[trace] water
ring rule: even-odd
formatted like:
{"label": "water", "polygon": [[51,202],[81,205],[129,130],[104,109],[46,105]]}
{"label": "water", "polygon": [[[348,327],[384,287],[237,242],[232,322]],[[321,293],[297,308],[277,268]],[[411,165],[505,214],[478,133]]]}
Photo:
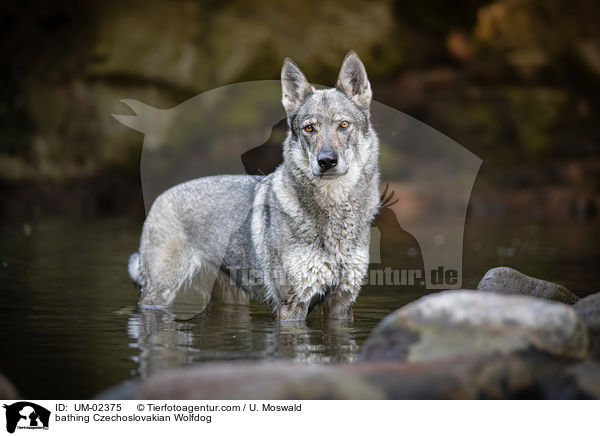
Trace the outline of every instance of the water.
{"label": "water", "polygon": [[[3,350],[0,356],[0,371],[13,381],[24,396],[30,398],[83,398],[90,397],[111,386],[132,378],[148,376],[166,368],[188,365],[210,360],[287,359],[309,363],[352,362],[369,333],[385,315],[424,294],[423,290],[398,290],[370,287],[363,290],[354,311],[354,322],[327,321],[312,313],[305,325],[280,326],[266,306],[254,303],[249,307],[210,304],[206,312],[188,321],[178,321],[161,312],[137,308],[137,291],[128,278],[125,267],[128,255],[137,247],[142,223],[132,219],[102,219],[86,221],[47,220],[34,222],[14,222],[0,226],[0,329],[3,341]],[[513,266],[529,274],[562,283],[580,295],[599,290],[600,276],[596,266],[599,238],[595,223],[547,224],[497,224],[489,223],[469,223],[465,232],[464,287],[473,287],[488,268],[501,264]]]}

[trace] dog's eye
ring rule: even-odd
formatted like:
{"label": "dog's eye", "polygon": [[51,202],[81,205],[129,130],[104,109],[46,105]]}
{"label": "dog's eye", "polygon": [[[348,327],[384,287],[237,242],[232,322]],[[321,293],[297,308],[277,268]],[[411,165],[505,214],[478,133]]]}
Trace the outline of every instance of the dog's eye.
{"label": "dog's eye", "polygon": [[314,130],[313,126],[309,124],[304,127],[304,130],[307,132],[312,132]]}
{"label": "dog's eye", "polygon": [[343,129],[345,129],[349,127],[349,122],[345,121],[343,121],[340,123],[340,127]]}

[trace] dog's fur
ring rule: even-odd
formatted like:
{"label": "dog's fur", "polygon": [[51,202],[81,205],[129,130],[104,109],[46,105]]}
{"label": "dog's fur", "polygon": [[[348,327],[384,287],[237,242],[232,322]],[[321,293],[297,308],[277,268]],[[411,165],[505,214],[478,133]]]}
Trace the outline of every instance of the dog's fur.
{"label": "dog's fur", "polygon": [[[286,58],[282,70],[282,102],[287,114],[288,133],[283,145],[283,163],[272,173],[264,177],[248,176],[217,176],[198,179],[175,186],[164,193],[155,201],[144,225],[139,252],[130,257],[129,272],[133,280],[141,286],[141,305],[166,308],[180,300],[191,302],[203,309],[210,299],[215,280],[229,289],[232,281],[249,294],[272,304],[280,320],[303,320],[315,305],[322,304],[328,318],[352,319],[352,305],[357,297],[368,266],[370,226],[379,206],[378,140],[370,122],[371,89],[363,64],[354,52],[350,52],[343,62],[335,88],[316,90],[311,86],[297,66]],[[324,156],[337,158],[337,165],[326,169],[318,161]],[[248,282],[240,270],[260,271],[255,280]]]}

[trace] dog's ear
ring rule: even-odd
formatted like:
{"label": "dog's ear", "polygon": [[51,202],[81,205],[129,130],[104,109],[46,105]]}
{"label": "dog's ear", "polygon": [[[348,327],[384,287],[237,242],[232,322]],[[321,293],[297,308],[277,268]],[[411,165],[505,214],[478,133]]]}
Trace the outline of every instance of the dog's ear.
{"label": "dog's ear", "polygon": [[343,92],[354,102],[359,106],[365,109],[369,108],[372,97],[371,87],[363,64],[358,56],[354,51],[350,51],[346,56],[341,67],[336,86],[336,88]]}
{"label": "dog's ear", "polygon": [[284,61],[281,73],[282,91],[282,103],[288,116],[295,112],[310,93],[314,92],[314,89],[307,80],[296,64],[290,58],[285,58]]}

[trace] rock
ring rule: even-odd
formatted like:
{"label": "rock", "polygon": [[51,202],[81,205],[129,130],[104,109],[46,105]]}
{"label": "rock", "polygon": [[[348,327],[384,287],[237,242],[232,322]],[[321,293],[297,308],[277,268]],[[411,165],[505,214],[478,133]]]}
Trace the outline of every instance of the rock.
{"label": "rock", "polygon": [[515,355],[501,356],[493,355],[415,363],[403,362],[369,362],[348,365],[309,366],[288,362],[214,362],[186,368],[171,369],[145,380],[130,381],[109,389],[94,399],[109,400],[135,399],[139,400],[226,399],[294,400],[319,399],[561,399],[599,398],[597,364],[566,361],[562,359],[545,359],[540,355]]}
{"label": "rock", "polygon": [[12,383],[4,376],[0,373],[0,399],[7,400],[15,400],[20,399],[16,389]]}
{"label": "rock", "polygon": [[587,327],[590,339],[590,346],[592,354],[597,358],[600,358],[600,292],[589,295],[581,299],[573,305],[573,308]]}
{"label": "rock", "polygon": [[150,378],[142,384],[137,395],[137,399],[386,399],[385,393],[380,389],[349,373],[344,367],[308,366],[293,363],[279,362],[258,363],[254,362],[238,362],[232,363],[220,362],[201,365],[192,369],[176,369]]}
{"label": "rock", "polygon": [[525,296],[513,296],[467,290],[457,290],[428,295],[388,315],[374,330],[363,346],[358,357],[358,361],[399,361],[420,362],[457,357],[494,355],[533,351],[553,356],[578,359],[585,357],[588,351],[588,339],[585,327],[573,308],[563,304]]}
{"label": "rock", "polygon": [[482,279],[477,286],[478,290],[492,291],[505,294],[524,295],[572,304],[576,303],[580,299],[566,288],[557,284],[528,276],[514,269],[507,267],[498,267],[489,270]]}
{"label": "rock", "polygon": [[588,327],[588,328],[600,331],[600,292],[598,292],[587,296],[581,299],[573,305],[573,308],[581,319]]}
{"label": "rock", "polygon": [[585,361],[568,369],[565,373],[572,378],[573,390],[581,392],[580,396],[585,398],[594,399],[600,398],[600,363],[591,361]]}
{"label": "rock", "polygon": [[600,398],[598,387],[598,364],[585,361],[574,364],[570,361],[562,359],[548,359],[541,355],[514,355],[498,355],[453,359],[414,363],[400,362],[372,362],[355,365],[355,370],[360,373],[363,379],[383,389],[389,399],[577,399]]}
{"label": "rock", "polygon": [[[313,6],[313,19],[298,27],[298,13],[303,9],[292,0],[284,0],[274,4],[265,0],[256,1],[251,8],[246,8],[244,0],[233,0],[222,8],[212,8],[194,1],[184,0],[176,3],[153,3],[141,8],[136,4],[124,4],[114,8],[106,8],[105,13],[97,17],[93,48],[93,60],[88,67],[93,74],[103,77],[119,74],[128,77],[190,90],[210,88],[250,77],[271,77],[273,64],[279,67],[284,56],[290,56],[307,71],[323,68],[338,69],[340,60],[350,46],[364,57],[363,61],[378,60],[372,48],[401,50],[397,44],[391,44],[389,40],[394,25],[392,1],[387,0],[371,6],[357,0],[345,1],[339,0]],[[287,32],[271,33],[274,18]],[[340,19],[334,23],[325,14],[333,7]],[[352,32],[344,32],[346,22],[356,22]],[[307,54],[315,46],[323,48],[317,53]],[[320,41],[329,41],[324,48]],[[265,14],[265,8],[272,12]]]}
{"label": "rock", "polygon": [[355,366],[356,370],[361,372],[364,379],[375,385],[380,386],[385,390],[388,399],[496,399],[516,397],[536,383],[532,363],[522,358],[513,357],[501,358],[485,356],[486,357],[465,358],[413,363],[401,362],[366,362]]}

